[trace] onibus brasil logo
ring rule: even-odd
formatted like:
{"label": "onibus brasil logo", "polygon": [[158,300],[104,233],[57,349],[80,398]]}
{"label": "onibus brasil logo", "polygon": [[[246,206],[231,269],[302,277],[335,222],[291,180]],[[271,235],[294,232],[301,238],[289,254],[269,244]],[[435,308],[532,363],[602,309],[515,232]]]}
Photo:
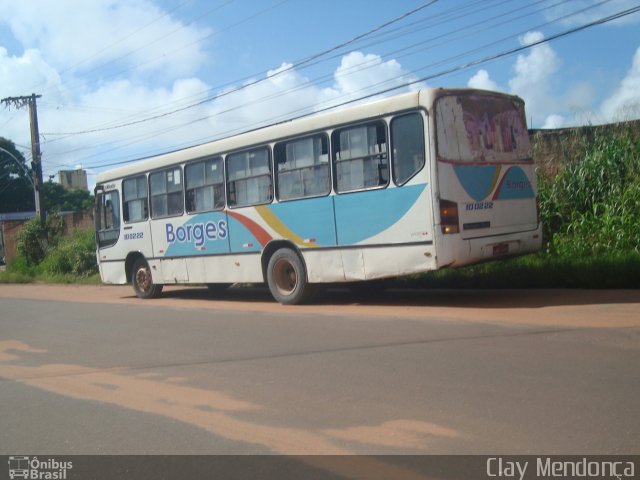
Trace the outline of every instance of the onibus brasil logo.
{"label": "onibus brasil logo", "polygon": [[12,480],[17,478],[39,480],[63,480],[67,479],[67,471],[73,468],[73,462],[69,461],[59,461],[49,458],[45,460],[41,460],[37,457],[21,456],[10,456],[8,460],[9,476]]}

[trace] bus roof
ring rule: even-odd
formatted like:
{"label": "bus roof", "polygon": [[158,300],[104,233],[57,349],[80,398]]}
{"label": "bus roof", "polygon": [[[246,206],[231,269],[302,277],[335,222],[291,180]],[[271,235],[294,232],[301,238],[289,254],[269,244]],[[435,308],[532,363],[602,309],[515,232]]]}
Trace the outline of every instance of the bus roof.
{"label": "bus roof", "polygon": [[288,121],[191,147],[143,159],[131,164],[101,172],[97,176],[97,184],[103,183],[192,160],[235,151],[306,133],[322,130],[328,127],[335,127],[359,120],[388,114],[418,107],[420,104],[430,109],[437,96],[459,92],[474,92],[469,89],[423,89],[341,109]]}

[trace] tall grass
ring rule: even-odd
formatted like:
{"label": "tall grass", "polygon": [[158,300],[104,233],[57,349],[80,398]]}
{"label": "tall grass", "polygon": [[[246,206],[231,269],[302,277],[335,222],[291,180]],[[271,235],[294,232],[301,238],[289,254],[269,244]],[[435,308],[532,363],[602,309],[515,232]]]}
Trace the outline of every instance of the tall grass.
{"label": "tall grass", "polygon": [[538,177],[541,213],[547,251],[557,256],[573,258],[607,254],[624,254],[630,252],[640,253],[640,138],[634,138],[629,130],[621,129],[615,132],[601,133],[597,131],[593,141],[586,147],[584,158],[574,158],[552,179],[542,176]]}

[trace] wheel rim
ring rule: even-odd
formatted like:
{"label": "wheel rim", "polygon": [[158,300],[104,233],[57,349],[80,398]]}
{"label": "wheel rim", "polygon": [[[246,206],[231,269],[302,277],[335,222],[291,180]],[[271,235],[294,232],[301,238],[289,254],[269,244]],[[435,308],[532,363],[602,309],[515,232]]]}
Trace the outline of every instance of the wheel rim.
{"label": "wheel rim", "polygon": [[282,259],[277,261],[273,268],[273,279],[274,279],[276,288],[281,295],[290,295],[295,289],[298,283],[298,275],[293,265],[288,260]]}
{"label": "wheel rim", "polygon": [[150,271],[144,267],[140,267],[136,272],[136,284],[139,290],[143,292],[147,292],[151,289],[152,285],[152,281]]}

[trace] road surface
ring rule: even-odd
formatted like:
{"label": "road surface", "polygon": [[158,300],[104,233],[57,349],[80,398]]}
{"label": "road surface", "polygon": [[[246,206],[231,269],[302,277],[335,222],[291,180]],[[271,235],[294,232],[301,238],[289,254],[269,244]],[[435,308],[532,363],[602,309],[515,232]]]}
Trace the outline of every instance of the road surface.
{"label": "road surface", "polygon": [[288,307],[275,304],[264,289],[234,289],[212,298],[204,288],[168,288],[161,299],[144,301],[133,297],[131,287],[23,285],[0,285],[0,452],[6,454],[25,452],[55,454],[381,454],[490,453],[511,454],[639,454],[640,446],[640,291],[391,291],[383,296],[358,301],[346,291],[330,291],[315,305]]}

